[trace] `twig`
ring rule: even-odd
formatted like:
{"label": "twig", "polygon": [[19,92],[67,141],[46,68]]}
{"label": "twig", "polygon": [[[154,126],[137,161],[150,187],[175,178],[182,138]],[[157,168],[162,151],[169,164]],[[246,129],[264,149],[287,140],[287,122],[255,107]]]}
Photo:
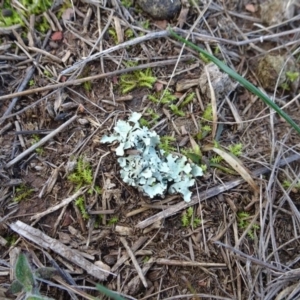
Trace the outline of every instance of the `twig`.
{"label": "twig", "polygon": [[202,299],[207,298],[213,300],[211,299],[222,300],[231,300],[234,298],[228,298],[226,297],[209,294],[199,293],[201,294],[194,293],[193,294],[189,294],[175,295],[170,298],[164,298],[164,300],[173,300],[178,299],[182,300],[186,298],[187,299]]}
{"label": "twig", "polygon": [[[62,88],[68,86],[80,84],[88,81],[92,81],[98,79],[108,78],[109,77],[139,70],[143,69],[169,65],[176,63],[177,59],[170,59],[172,60],[167,60],[154,62],[140,65],[133,67],[128,68],[114,71],[103,74],[100,74],[83,78],[78,79],[55,84],[33,89],[27,90],[22,92],[18,92],[11,94],[0,96],[0,101],[22,96],[28,95],[55,89]],[[182,61],[187,61],[191,59],[191,57],[187,57],[180,60]],[[0,121],[1,121],[5,118],[1,118]]]}
{"label": "twig", "polygon": [[2,127],[0,131],[0,135],[2,135],[4,133],[12,127],[12,123],[10,122],[8,123],[4,126]]}
{"label": "twig", "polygon": [[21,26],[20,24],[16,24],[18,25],[14,25],[7,27],[0,27],[0,34],[11,34],[13,30],[16,30],[22,27]]}
{"label": "twig", "polygon": [[[137,251],[148,239],[147,237],[141,237],[133,244],[132,248],[131,246],[133,252]],[[111,271],[114,272],[123,264],[125,263],[125,262],[129,257],[129,255],[128,254],[124,254],[116,263],[112,268]]]}
{"label": "twig", "polygon": [[174,260],[159,258],[154,260],[155,263],[160,264],[166,265],[181,266],[201,267],[218,267],[216,268],[222,267],[226,267],[228,266],[224,263],[202,263],[194,261],[186,261]]}
{"label": "twig", "polygon": [[[294,29],[265,36],[261,36],[257,38],[249,39],[241,41],[237,41],[220,38],[194,32],[192,33],[192,37],[196,37],[201,40],[213,43],[211,42],[218,42],[224,44],[228,44],[232,45],[237,46],[247,45],[253,43],[261,43],[268,40],[271,40],[278,37],[291,35],[299,32],[300,28],[296,28]],[[177,33],[182,33],[180,34],[186,35],[186,31],[181,29],[176,28],[172,29]]]}
{"label": "twig", "polygon": [[76,265],[83,269],[89,274],[100,280],[106,280],[109,274],[115,275],[108,271],[104,270],[92,263],[86,259],[76,251],[73,250],[55,239],[52,238],[45,234],[41,231],[35,228],[20,221],[10,224],[10,228],[21,236],[22,236],[35,243],[39,246],[45,249],[50,249]]}
{"label": "twig", "polygon": [[72,66],[62,71],[61,74],[63,75],[67,74],[85,64],[92,61],[97,59],[102,56],[106,55],[112,52],[120,50],[129,47],[127,46],[131,46],[142,43],[149,40],[165,37],[168,37],[170,34],[168,30],[164,30],[162,31],[149,33],[146,35],[138,37],[135,38],[102,51],[90,56],[83,60],[76,63]]}
{"label": "twig", "polygon": [[[3,116],[0,120],[0,125],[2,124],[5,119],[4,117],[11,113],[11,112],[19,99],[18,93],[20,93],[24,90],[27,85],[29,81],[32,77],[35,71],[35,66],[33,66],[28,69],[24,79],[23,81],[17,90],[17,93],[11,94],[11,95],[13,99],[9,105],[9,106],[3,115]],[[15,94],[16,94],[16,96],[12,96]]]}
{"label": "twig", "polygon": [[46,136],[36,143],[20,154],[15,158],[14,159],[7,163],[5,167],[8,168],[12,166],[22,159],[23,158],[32,152],[36,149],[40,147],[53,137],[60,132],[77,118],[77,115],[74,115],[73,117],[68,120],[63,124],[59,127]]}
{"label": "twig", "polygon": [[56,56],[44,50],[40,49],[36,47],[28,47],[29,50],[34,51],[45,56],[58,63],[62,63],[62,60]]}
{"label": "twig", "polygon": [[63,200],[56,205],[52,207],[51,207],[45,211],[34,215],[35,216],[32,216],[30,220],[32,221],[34,220],[38,220],[47,215],[67,205],[74,200],[84,193],[87,190],[84,188],[80,188],[76,193],[69,197]]}
{"label": "twig", "polygon": [[149,287],[148,286],[146,279],[137,261],[133,252],[129,246],[125,238],[124,237],[120,237],[120,240],[124,246],[128,254],[131,259],[134,266],[145,288]]}
{"label": "twig", "polygon": [[[0,118],[0,122],[5,120],[6,119],[19,115],[30,109],[34,107],[38,104],[40,103],[52,95],[56,93],[56,91],[51,91],[53,92],[50,92],[43,97],[40,98],[36,101],[28,105],[22,109],[21,109],[14,113],[3,116]],[[48,133],[50,132],[48,129]]]}
{"label": "twig", "polygon": [[[133,293],[134,294],[139,290],[140,282],[140,277],[137,275],[128,282],[124,288],[124,290],[125,294],[129,294]],[[143,265],[142,271],[143,275],[146,275],[150,268],[152,267],[153,263],[153,258],[150,258],[148,262]]]}

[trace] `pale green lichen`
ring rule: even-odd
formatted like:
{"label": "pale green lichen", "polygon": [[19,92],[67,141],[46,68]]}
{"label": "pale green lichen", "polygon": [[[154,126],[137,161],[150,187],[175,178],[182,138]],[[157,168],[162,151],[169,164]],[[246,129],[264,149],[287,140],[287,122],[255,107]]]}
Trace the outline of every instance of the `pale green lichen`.
{"label": "pale green lichen", "polygon": [[[164,151],[158,148],[160,141],[159,135],[155,132],[150,130],[146,127],[141,127],[139,121],[141,114],[137,113],[133,113],[127,121],[119,120],[114,128],[114,134],[110,136],[103,136],[100,143],[111,143],[115,141],[119,142],[116,152],[118,157],[118,162],[121,168],[120,174],[124,182],[139,189],[151,198],[159,195],[163,196],[167,190],[169,194],[181,193],[185,201],[190,202],[192,193],[188,188],[194,185],[195,181],[194,177],[203,175],[202,169],[195,164],[189,162],[185,156],[180,157],[170,154],[164,157]],[[127,149],[135,150],[135,154],[124,155]]]}

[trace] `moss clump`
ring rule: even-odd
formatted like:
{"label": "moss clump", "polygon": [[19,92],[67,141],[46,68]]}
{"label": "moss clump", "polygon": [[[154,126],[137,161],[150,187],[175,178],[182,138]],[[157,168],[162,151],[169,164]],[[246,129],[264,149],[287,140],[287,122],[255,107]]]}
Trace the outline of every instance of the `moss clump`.
{"label": "moss clump", "polygon": [[194,228],[200,225],[201,223],[201,219],[197,217],[194,216],[194,209],[191,207],[189,207],[182,215],[181,220],[182,226],[185,227],[192,226]]}
{"label": "moss clump", "polygon": [[80,157],[77,162],[76,166],[75,171],[68,176],[69,181],[70,181],[76,185],[77,190],[86,185],[91,185],[93,181],[93,177],[92,170],[90,163],[85,160],[84,158]]}
{"label": "moss clump", "polygon": [[26,199],[31,196],[34,191],[35,190],[29,187],[24,184],[21,184],[21,185],[17,187],[15,191],[16,191],[14,198],[13,198],[15,202],[19,202]]}
{"label": "moss clump", "polygon": [[88,220],[89,218],[89,216],[86,209],[84,197],[78,197],[76,201],[75,200],[75,205],[78,207],[83,218],[83,219]]}
{"label": "moss clump", "polygon": [[123,74],[120,78],[120,82],[121,90],[122,94],[125,94],[137,88],[141,87],[152,88],[154,83],[156,82],[157,78],[152,75],[152,70],[149,68],[143,71],[135,71],[129,74]]}
{"label": "moss clump", "polygon": [[[237,213],[238,227],[241,229],[245,229],[249,226],[251,217],[249,213],[245,212],[239,212]],[[248,233],[247,233],[251,240],[252,239],[253,241],[254,237],[254,231],[260,229],[260,226],[256,224],[253,224],[251,228],[249,229]]]}
{"label": "moss clump", "polygon": [[17,24],[24,25],[23,17],[27,18],[31,15],[39,15],[49,9],[54,2],[50,0],[44,0],[40,1],[34,0],[19,0],[20,6],[23,9],[19,8],[17,11],[11,4],[13,2],[9,0],[5,0],[1,9],[0,10],[0,26],[4,26],[3,27],[15,25]]}

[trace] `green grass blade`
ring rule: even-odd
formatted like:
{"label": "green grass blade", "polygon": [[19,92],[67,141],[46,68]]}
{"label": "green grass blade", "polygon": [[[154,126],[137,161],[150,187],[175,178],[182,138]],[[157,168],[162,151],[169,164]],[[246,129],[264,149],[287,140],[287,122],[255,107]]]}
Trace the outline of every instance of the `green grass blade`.
{"label": "green grass blade", "polygon": [[111,298],[111,299],[118,300],[126,300],[126,299],[120,296],[116,293],[106,288],[102,285],[101,284],[97,284],[96,286],[98,290],[104,294],[105,295]]}
{"label": "green grass blade", "polygon": [[238,74],[214,56],[210,54],[206,51],[197,46],[191,42],[188,41],[174,32],[174,31],[170,29],[170,34],[175,38],[181,42],[185,44],[191,48],[199,52],[206,57],[211,61],[216,64],[219,68],[225,72],[234,79],[251,92],[256,95],[279,114],[283,118],[300,134],[300,128],[291,118],[291,117],[287,114],[268,97],[262,92],[252,84],[244,78]]}

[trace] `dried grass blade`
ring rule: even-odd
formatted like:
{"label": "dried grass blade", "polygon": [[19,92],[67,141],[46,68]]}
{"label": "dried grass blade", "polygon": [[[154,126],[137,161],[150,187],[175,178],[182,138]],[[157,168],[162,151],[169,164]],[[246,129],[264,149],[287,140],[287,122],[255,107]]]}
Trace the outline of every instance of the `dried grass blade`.
{"label": "dried grass blade", "polygon": [[255,192],[258,192],[259,191],[259,187],[257,186],[249,172],[237,158],[221,149],[217,148],[212,148],[212,150],[224,159],[234,170],[240,174],[245,181],[249,183],[249,185],[253,188]]}
{"label": "dried grass blade", "polygon": [[209,85],[211,97],[212,113],[213,122],[212,125],[212,139],[214,139],[216,134],[217,126],[217,119],[218,121],[217,114],[217,109],[216,98],[215,94],[211,81],[209,72],[207,66],[205,66],[205,70],[207,78],[208,83]]}
{"label": "dried grass blade", "polygon": [[243,122],[241,117],[239,113],[237,108],[236,107],[228,97],[227,96],[225,97],[227,104],[228,104],[230,108],[234,118],[237,124],[237,130],[240,131],[243,129]]}

